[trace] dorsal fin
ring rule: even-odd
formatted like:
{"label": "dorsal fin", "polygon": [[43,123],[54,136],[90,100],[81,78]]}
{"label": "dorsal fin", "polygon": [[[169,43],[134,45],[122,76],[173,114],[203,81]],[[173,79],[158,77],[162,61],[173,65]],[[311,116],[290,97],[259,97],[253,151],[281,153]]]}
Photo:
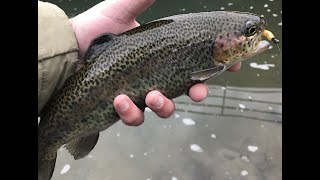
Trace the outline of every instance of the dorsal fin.
{"label": "dorsal fin", "polygon": [[[90,61],[94,59],[102,53],[113,41],[113,40],[118,36],[117,35],[110,33],[105,33],[95,38],[91,43],[84,55],[83,58],[84,63],[90,62]],[[152,29],[168,24],[174,21],[175,20],[156,20],[143,25],[139,26],[128,31],[122,33],[118,35],[119,36],[124,35],[132,35],[137,33],[142,32],[146,30]]]}
{"label": "dorsal fin", "polygon": [[146,24],[144,24],[142,25],[125,32],[120,34],[121,35],[129,35],[127,36],[135,34],[148,30],[156,28],[173,22],[175,20],[168,19],[166,20],[158,20],[152,21]]}
{"label": "dorsal fin", "polygon": [[89,62],[94,59],[102,53],[111,43],[116,36],[116,35],[110,33],[106,33],[97,37],[93,40],[85,53],[83,57],[83,61],[86,63]]}

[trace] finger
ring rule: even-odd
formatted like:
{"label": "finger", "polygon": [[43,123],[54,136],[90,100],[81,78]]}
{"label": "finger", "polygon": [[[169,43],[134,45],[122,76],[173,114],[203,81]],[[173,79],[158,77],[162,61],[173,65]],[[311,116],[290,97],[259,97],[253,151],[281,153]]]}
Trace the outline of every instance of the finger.
{"label": "finger", "polygon": [[196,102],[199,102],[205,99],[208,94],[208,87],[207,85],[202,83],[200,83],[193,85],[189,90],[189,94],[188,94],[191,99]]}
{"label": "finger", "polygon": [[158,91],[152,91],[148,93],[146,97],[146,105],[160,117],[163,118],[167,118],[171,116],[174,112],[175,108],[173,101],[167,98],[162,94]]}
{"label": "finger", "polygon": [[229,68],[228,71],[233,72],[238,71],[241,67],[241,62],[238,63]]}
{"label": "finger", "polygon": [[[112,16],[117,18],[120,21],[127,24],[127,23],[131,23],[137,16],[149,8],[155,1],[156,0],[107,0],[100,3],[105,3],[105,5],[101,5],[100,7],[108,7],[109,11],[112,10]],[[108,11],[101,9],[103,10],[99,12],[110,14],[110,12],[107,12]]]}
{"label": "finger", "polygon": [[115,109],[119,115],[122,120],[124,124],[131,126],[137,126],[141,125],[144,121],[144,115],[142,111],[134,104],[128,96],[124,95],[118,95],[114,100],[114,105]]}

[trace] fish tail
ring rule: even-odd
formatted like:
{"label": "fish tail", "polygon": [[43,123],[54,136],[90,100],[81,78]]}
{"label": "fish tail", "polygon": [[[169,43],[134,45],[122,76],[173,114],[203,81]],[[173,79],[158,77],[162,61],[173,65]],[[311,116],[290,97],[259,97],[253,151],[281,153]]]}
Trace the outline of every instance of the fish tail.
{"label": "fish tail", "polygon": [[38,164],[38,180],[50,180],[53,174],[54,169],[56,161],[57,154],[55,151],[53,158],[48,159],[46,158],[39,157]]}

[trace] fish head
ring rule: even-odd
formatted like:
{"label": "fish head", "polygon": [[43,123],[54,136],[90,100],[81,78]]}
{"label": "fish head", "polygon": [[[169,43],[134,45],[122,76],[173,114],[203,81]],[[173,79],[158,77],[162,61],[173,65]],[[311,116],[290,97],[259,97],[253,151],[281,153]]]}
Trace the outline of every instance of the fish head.
{"label": "fish head", "polygon": [[249,58],[256,55],[261,53],[270,48],[270,44],[267,40],[262,40],[263,31],[264,31],[267,24],[266,20],[262,17],[250,13],[236,12],[227,12],[220,16],[220,21],[225,22],[218,27],[219,28],[216,32],[214,41],[213,46],[213,55],[215,63],[220,64],[225,64],[229,67],[241,61]]}

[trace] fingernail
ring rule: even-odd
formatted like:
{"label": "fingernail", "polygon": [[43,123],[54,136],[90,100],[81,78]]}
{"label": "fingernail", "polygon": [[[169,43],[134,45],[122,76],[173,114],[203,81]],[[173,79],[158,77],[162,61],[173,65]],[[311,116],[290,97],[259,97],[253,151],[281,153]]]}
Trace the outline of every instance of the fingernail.
{"label": "fingernail", "polygon": [[163,97],[159,95],[155,100],[155,101],[152,102],[154,103],[151,103],[152,106],[156,108],[159,108],[163,105],[164,101]]}
{"label": "fingernail", "polygon": [[129,107],[129,103],[126,99],[124,100],[120,103],[118,105],[118,109],[121,113],[122,112],[126,111]]}

